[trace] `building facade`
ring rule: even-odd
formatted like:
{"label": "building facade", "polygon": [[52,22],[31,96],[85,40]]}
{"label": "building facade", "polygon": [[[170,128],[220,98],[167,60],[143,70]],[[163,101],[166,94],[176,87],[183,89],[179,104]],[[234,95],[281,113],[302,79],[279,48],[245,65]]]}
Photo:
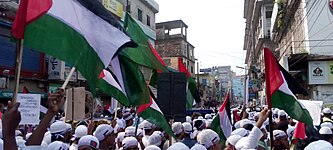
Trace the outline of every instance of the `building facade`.
{"label": "building facade", "polygon": [[[307,91],[309,95],[296,94],[297,98],[304,99],[322,100],[324,103],[333,104],[333,81],[333,64],[333,51],[331,50],[332,44],[332,30],[333,25],[331,20],[333,20],[332,7],[327,1],[299,0],[301,1],[281,1],[269,4],[272,8],[270,20],[269,36],[265,46],[270,48],[279,62],[303,87]],[[264,14],[257,11],[260,2],[265,5],[270,1],[249,1],[245,0],[244,12],[246,21],[246,30],[251,30],[245,33],[244,50],[247,50],[246,62],[251,69],[255,67],[262,72],[264,71],[263,54],[263,48],[251,45],[260,39],[254,36],[257,32],[252,29],[259,26],[254,22],[259,22],[254,18],[263,18]],[[264,76],[260,72],[255,74],[253,70],[249,72],[258,79],[263,81]],[[264,87],[264,82],[261,82],[261,86]],[[265,93],[263,89],[262,93]],[[261,94],[263,99],[263,94]]]}
{"label": "building facade", "polygon": [[[194,77],[195,70],[195,66],[194,47],[192,44],[187,41],[187,30],[188,26],[181,20],[176,20],[172,21],[157,23],[156,26],[156,31],[157,35],[156,46],[156,50],[163,59],[166,64],[172,68],[178,70],[178,58],[181,58],[183,62],[187,69],[191,74]],[[172,32],[175,31],[177,32]]]}

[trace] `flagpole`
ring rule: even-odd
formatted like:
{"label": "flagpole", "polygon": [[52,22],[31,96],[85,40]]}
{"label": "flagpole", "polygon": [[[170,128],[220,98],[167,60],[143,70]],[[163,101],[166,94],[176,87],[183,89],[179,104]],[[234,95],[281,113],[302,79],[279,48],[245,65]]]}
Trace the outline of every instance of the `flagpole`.
{"label": "flagpole", "polygon": [[15,83],[14,88],[13,97],[12,102],[15,103],[16,103],[17,99],[18,90],[19,86],[20,75],[21,69],[22,59],[23,51],[23,47],[24,39],[19,39],[16,45],[17,50],[16,61],[15,75],[14,80]]}
{"label": "flagpole", "polygon": [[[135,131],[135,136],[137,136],[137,132],[140,119],[138,113],[137,113],[137,117]],[[138,109],[137,108],[136,106],[136,111],[135,111],[136,113]]]}
{"label": "flagpole", "polygon": [[61,89],[65,89],[68,84],[71,77],[75,71],[75,67],[72,67],[72,68],[70,72],[65,81],[61,87]]}

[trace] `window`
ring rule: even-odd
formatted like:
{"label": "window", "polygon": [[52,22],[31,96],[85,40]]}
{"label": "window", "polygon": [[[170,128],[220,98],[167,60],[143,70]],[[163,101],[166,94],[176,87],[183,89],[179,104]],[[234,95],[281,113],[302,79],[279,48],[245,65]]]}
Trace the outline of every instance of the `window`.
{"label": "window", "polygon": [[138,20],[142,22],[143,18],[142,20],[142,10],[138,8]]}
{"label": "window", "polygon": [[191,72],[193,75],[194,71],[193,66],[191,66]]}
{"label": "window", "polygon": [[150,26],[150,17],[151,16],[147,15],[147,26]]}

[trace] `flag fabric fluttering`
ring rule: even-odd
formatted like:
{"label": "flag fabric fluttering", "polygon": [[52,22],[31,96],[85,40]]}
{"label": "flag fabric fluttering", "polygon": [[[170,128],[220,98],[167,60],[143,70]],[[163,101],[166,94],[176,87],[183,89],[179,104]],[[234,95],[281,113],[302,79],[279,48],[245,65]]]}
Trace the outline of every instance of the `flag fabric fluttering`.
{"label": "flag fabric fluttering", "polygon": [[212,130],[214,130],[219,136],[221,140],[225,142],[230,135],[231,135],[232,129],[231,119],[230,102],[229,96],[230,94],[230,90],[227,91],[226,97],[218,112],[212,122],[210,126]]}
{"label": "flag fabric fluttering", "polygon": [[[93,94],[95,94],[100,72],[108,66],[112,58],[117,54],[118,50],[129,45],[132,46],[137,46],[130,38],[124,31],[119,23],[115,19],[110,12],[107,11],[102,4],[87,0],[68,1],[68,0],[42,0],[29,0],[26,10],[26,22],[25,31],[21,31],[18,27],[12,29],[13,36],[16,37],[15,34],[20,35],[24,33],[25,45],[31,48],[55,57],[64,61],[77,69],[86,79]],[[20,22],[17,21],[13,23],[20,26]]]}
{"label": "flag fabric fluttering", "polygon": [[196,83],[189,72],[186,68],[186,67],[183,62],[181,58],[179,56],[178,61],[178,71],[181,72],[185,73],[186,75],[188,85],[187,89],[188,88],[187,92],[191,92],[191,94],[193,98],[189,99],[187,99],[187,101],[186,105],[188,110],[191,110],[194,103],[194,99],[196,103],[200,103],[201,101],[198,90],[196,84]]}
{"label": "flag fabric fluttering", "polygon": [[22,93],[25,94],[29,94],[30,92],[26,86],[24,86],[23,89]]}
{"label": "flag fabric fluttering", "polygon": [[100,90],[118,100],[122,105],[126,106],[130,106],[130,103],[128,99],[127,98],[126,94],[122,89],[122,88],[111,73],[105,69],[104,68],[102,72],[101,72],[99,77],[100,79],[98,83],[98,86]]}
{"label": "flag fabric fluttering", "polygon": [[120,52],[120,55],[126,56],[134,62],[140,65],[153,69],[163,71],[168,71],[164,64],[162,63],[161,59],[157,58],[154,53],[152,49],[153,47],[149,41],[148,37],[146,35],[137,22],[132,18],[130,14],[126,13],[125,19],[124,22],[124,27],[126,31],[131,37],[138,45],[139,46],[134,49],[129,47]]}
{"label": "flag fabric fluttering", "polygon": [[281,109],[287,112],[290,117],[306,124],[311,125],[313,124],[313,121],[310,115],[308,110],[299,102],[289,87],[290,84],[294,84],[292,85],[299,84],[292,78],[285,78],[285,74],[281,71],[276,59],[269,48],[264,48],[265,68],[266,90],[266,95],[268,106],[269,108],[273,108],[272,107]]}
{"label": "flag fabric fluttering", "polygon": [[154,124],[162,129],[168,134],[174,137],[175,137],[173,132],[164,115],[155,101],[156,99],[152,93],[151,91],[150,94],[151,95],[149,99],[150,100],[149,103],[140,105],[137,110],[138,115],[144,119]]}

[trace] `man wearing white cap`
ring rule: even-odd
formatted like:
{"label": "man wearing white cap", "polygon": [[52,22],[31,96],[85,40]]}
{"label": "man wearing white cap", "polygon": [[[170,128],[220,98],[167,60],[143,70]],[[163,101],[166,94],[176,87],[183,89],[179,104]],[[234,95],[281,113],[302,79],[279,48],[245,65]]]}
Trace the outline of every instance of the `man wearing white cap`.
{"label": "man wearing white cap", "polygon": [[51,144],[49,144],[47,149],[50,150],[68,150],[69,149],[69,145],[60,141],[56,141],[52,142]]}
{"label": "man wearing white cap", "polygon": [[183,140],[180,141],[190,148],[192,148],[197,142],[195,140],[191,139],[190,134],[191,136],[192,129],[192,125],[189,123],[186,122],[182,124],[184,131],[184,133]]}
{"label": "man wearing white cap", "polygon": [[174,142],[172,143],[175,143],[181,140],[182,140],[184,132],[183,131],[183,127],[181,123],[182,122],[174,122],[172,125],[172,130],[174,133],[177,139],[172,141]]}
{"label": "man wearing white cap", "polygon": [[327,108],[323,109],[322,113],[323,111],[323,115],[322,122],[328,122],[333,123],[333,121],[331,119],[332,114],[331,113],[331,109],[330,108]]}
{"label": "man wearing white cap", "polygon": [[126,123],[126,127],[132,126],[134,122],[133,121],[133,115],[130,113],[126,113],[123,115],[123,119],[124,119]]}
{"label": "man wearing white cap", "polygon": [[326,141],[322,140],[318,140],[318,141],[311,142],[308,146],[306,146],[304,150],[333,150],[333,148],[332,144]]}
{"label": "man wearing white cap", "polygon": [[333,134],[332,130],[328,127],[322,127],[319,131],[320,135],[322,136],[322,140],[324,140],[332,144],[333,142]]}
{"label": "man wearing white cap", "polygon": [[93,134],[99,141],[99,149],[104,150],[108,150],[110,148],[115,148],[115,136],[113,128],[110,126],[112,125],[102,124],[98,126]]}
{"label": "man wearing white cap", "polygon": [[69,137],[70,133],[69,135],[68,128],[65,122],[61,121],[57,121],[52,124],[51,124],[50,128],[51,136],[51,140],[52,142],[57,141],[61,141],[65,143],[69,143],[71,137]]}
{"label": "man wearing white cap", "polygon": [[75,130],[75,132],[73,136],[74,140],[74,141],[70,147],[70,150],[76,150],[78,149],[78,145],[77,145],[81,137],[85,136],[86,135],[87,135],[88,130],[86,126],[84,125],[79,125]]}
{"label": "man wearing white cap", "polygon": [[173,144],[166,150],[190,150],[186,145],[180,142],[177,142]]}
{"label": "man wearing white cap", "polygon": [[234,150],[235,148],[236,143],[243,137],[239,135],[232,135],[228,137],[225,144],[226,146],[226,148],[224,149],[229,150]]}
{"label": "man wearing white cap", "polygon": [[280,130],[274,130],[273,133],[274,149],[289,149],[289,144],[288,137],[284,131]]}
{"label": "man wearing white cap", "polygon": [[138,146],[138,142],[136,138],[132,137],[127,137],[123,140],[122,149],[123,150],[139,150]]}
{"label": "man wearing white cap", "polygon": [[197,139],[198,143],[202,145],[208,150],[221,150],[222,148],[221,142],[219,137],[217,133],[214,131],[210,129],[206,129],[204,130],[198,134]]}
{"label": "man wearing white cap", "polygon": [[79,141],[78,144],[78,150],[98,150],[99,144],[99,140],[95,137],[91,135],[84,135],[86,136],[82,136]]}
{"label": "man wearing white cap", "polygon": [[154,131],[155,126],[151,123],[148,121],[144,120],[142,123],[142,125],[144,129],[144,134],[145,134],[143,138],[142,137],[142,141],[144,145],[144,146],[148,146],[149,145],[149,141],[148,141],[150,134],[151,136]]}

